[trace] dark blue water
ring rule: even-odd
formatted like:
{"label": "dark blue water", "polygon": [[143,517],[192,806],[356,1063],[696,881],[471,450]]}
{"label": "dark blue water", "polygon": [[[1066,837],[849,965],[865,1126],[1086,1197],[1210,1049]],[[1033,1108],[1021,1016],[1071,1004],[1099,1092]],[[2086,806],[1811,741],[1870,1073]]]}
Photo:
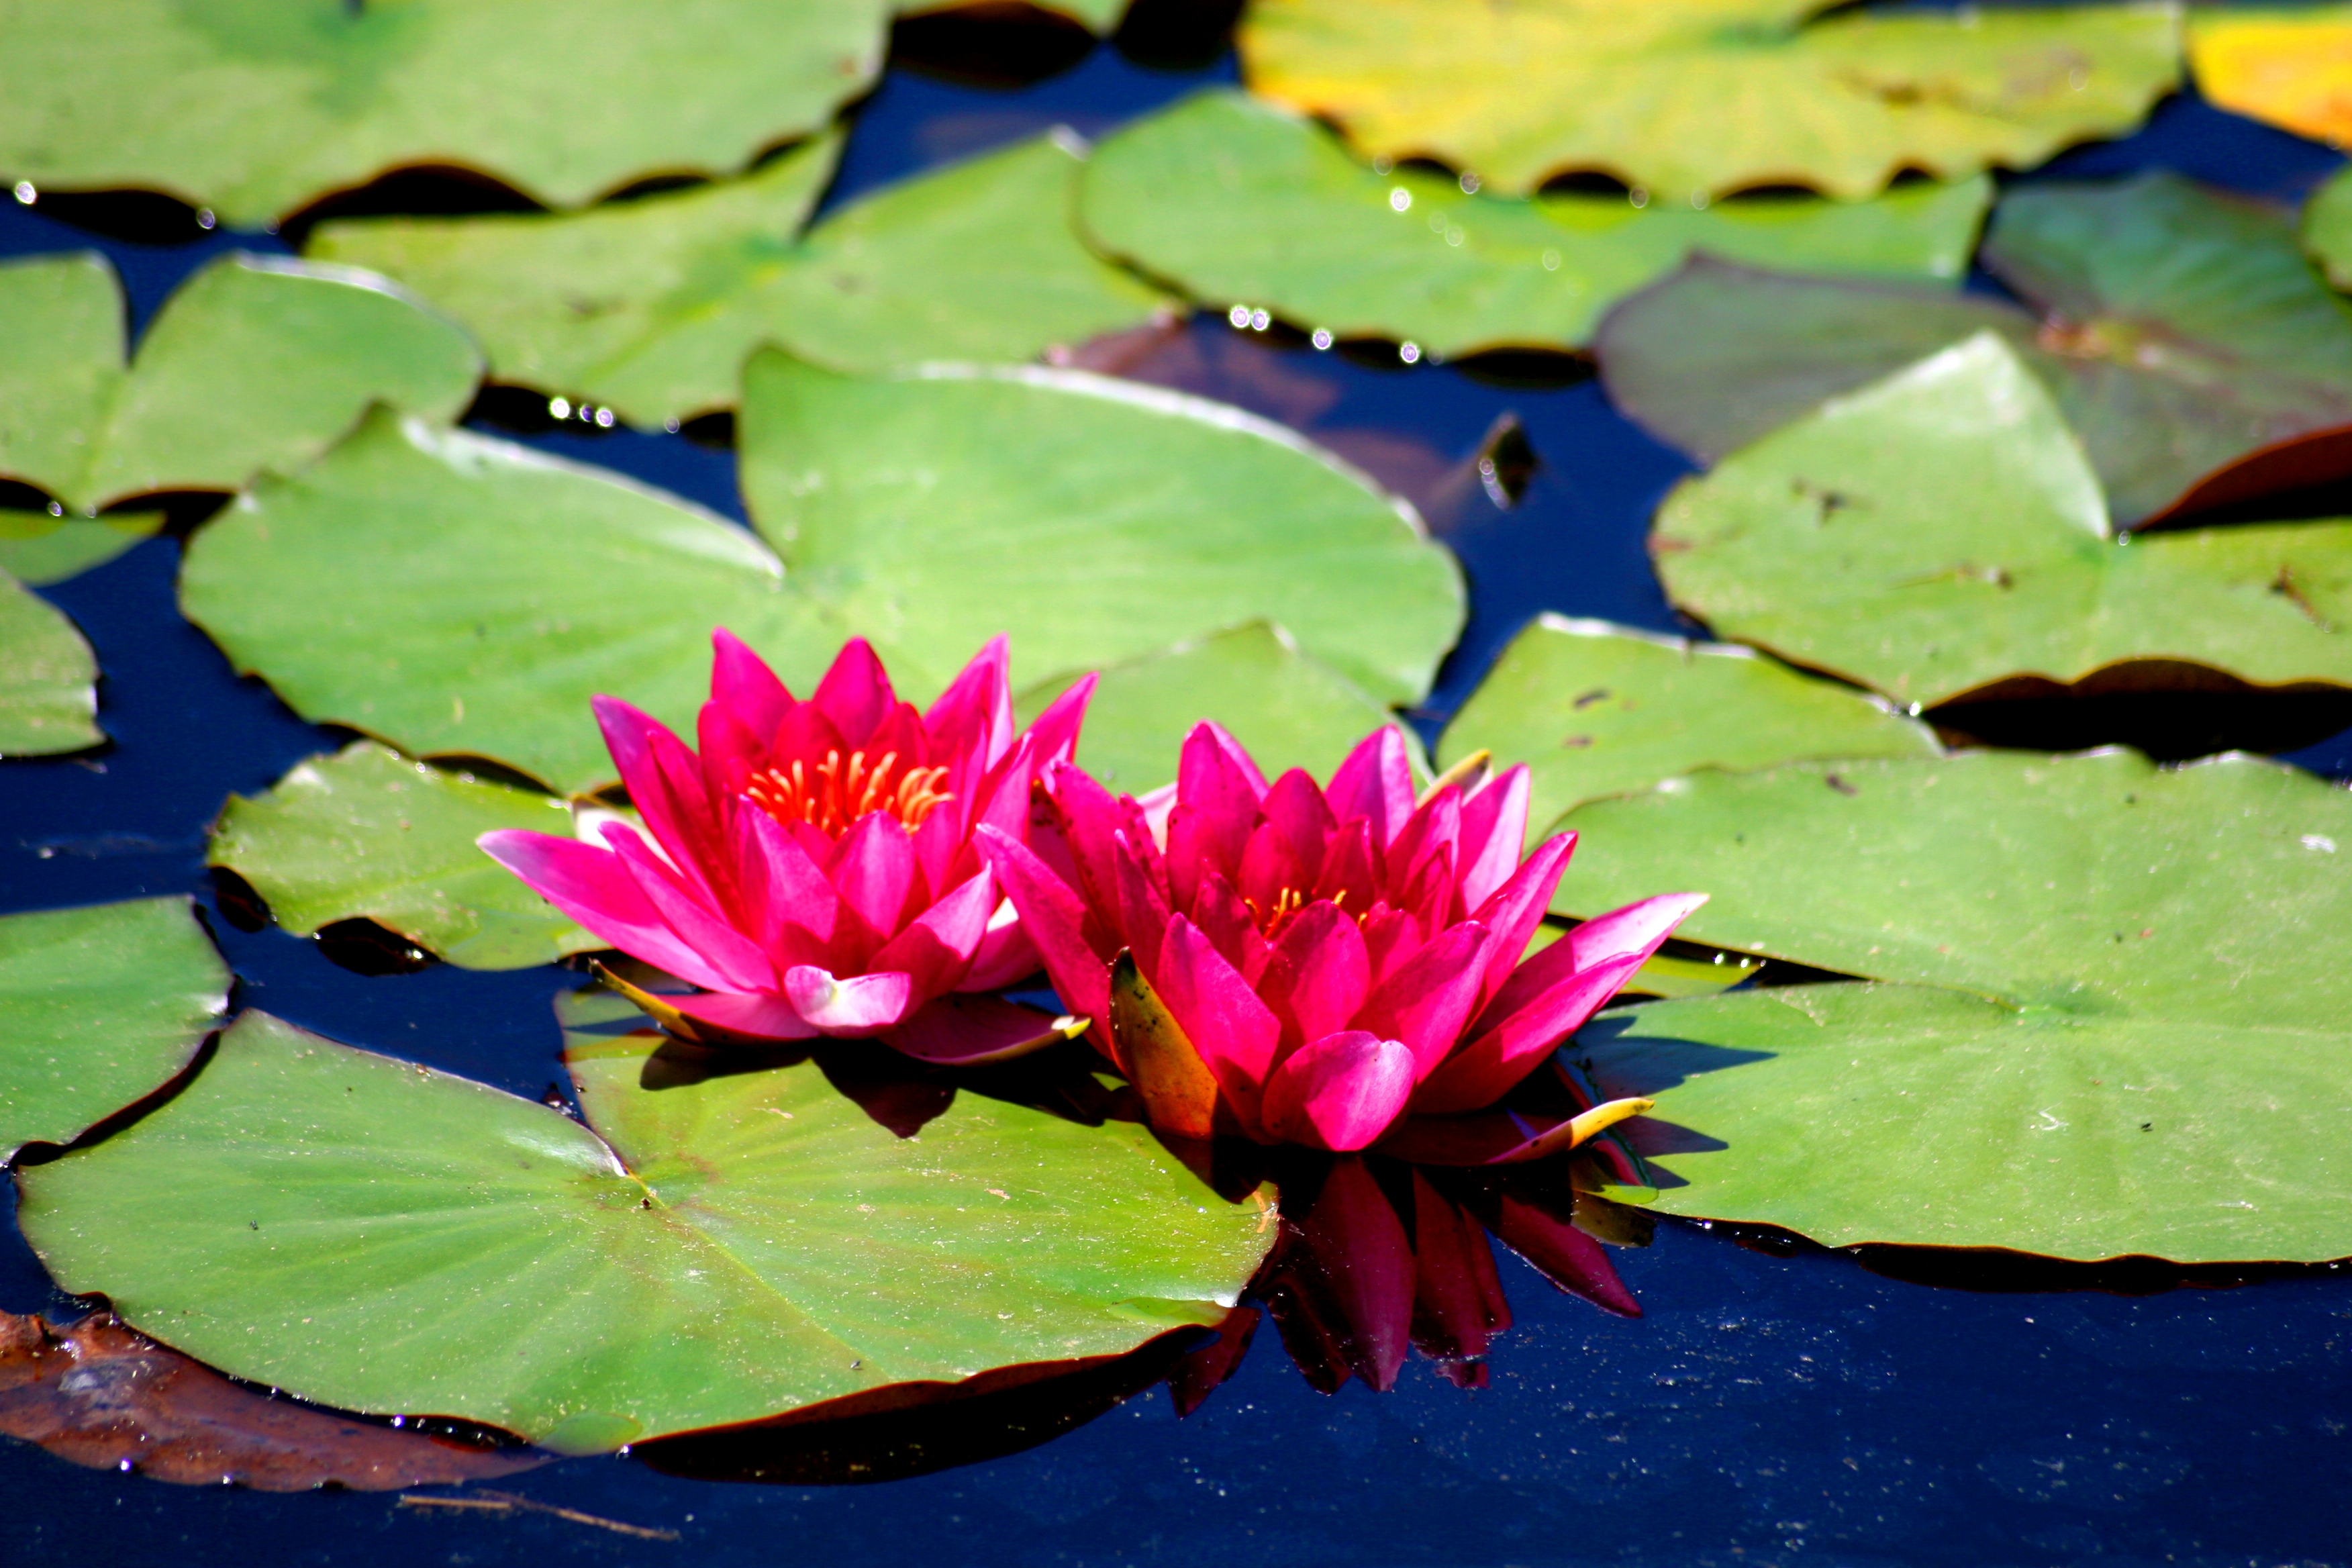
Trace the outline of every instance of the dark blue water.
{"label": "dark blue water", "polygon": [[[2352,1281],[2320,1277],[2158,1295],[1993,1294],[1894,1282],[1837,1255],[1750,1251],[1721,1231],[1668,1223],[1650,1247],[1614,1255],[1647,1316],[1622,1321],[1558,1292],[1510,1257],[1500,1259],[1517,1322],[1495,1346],[1489,1389],[1464,1393],[1415,1361],[1392,1393],[1312,1393],[1265,1331],[1241,1373],[1185,1422],[1156,1389],[1039,1449],[926,1477],[863,1488],[767,1487],[677,1479],[622,1458],[569,1461],[506,1483],[517,1493],[684,1536],[650,1542],[542,1515],[428,1515],[386,1497],[199,1490],[72,1468],[33,1448],[0,1444],[0,1536],[8,1563],[505,1563],[545,1561],[1072,1564],[1121,1562],[1292,1565],[1661,1563],[2333,1563],[2352,1562]],[[1559,364],[1504,385],[1496,366],[1380,366],[1198,322],[1173,351],[1188,380],[1313,433],[1425,502],[1470,573],[1472,627],[1428,705],[1433,717],[1458,703],[1512,631],[1540,608],[1675,628],[1640,547],[1650,507],[1689,466],[1613,415],[1596,384]],[[210,902],[201,835],[226,792],[263,789],[297,759],[344,738],[300,722],[176,617],[171,593],[178,546],[162,539],[47,594],[89,635],[106,670],[101,717],[114,744],[90,758],[0,766],[0,910],[29,909],[185,889]],[[276,930],[247,933],[214,918],[246,999],[330,1035],[537,1095],[557,1073],[550,995],[578,982],[570,973],[360,974]],[[1095,133],[1231,69],[1149,71],[1103,47],[1064,74],[1022,89],[982,90],[895,70],[858,120],[835,198],[1058,121]],[[2162,163],[2254,194],[2293,199],[2340,161],[2336,154],[2179,99],[2133,140],[2069,153],[2053,172],[2088,177]],[[206,235],[185,246],[130,245],[0,200],[0,254],[97,245],[116,260],[142,323],[184,274],[227,246],[281,248],[271,236]],[[740,519],[730,454],[670,436],[554,434],[533,442],[645,478]],[[1507,513],[1464,488],[1462,464],[1502,414],[1517,416],[1539,460],[1523,502]],[[0,1242],[0,1307],[70,1315],[11,1230]],[[2324,772],[2352,772],[2352,737],[2297,754]]]}

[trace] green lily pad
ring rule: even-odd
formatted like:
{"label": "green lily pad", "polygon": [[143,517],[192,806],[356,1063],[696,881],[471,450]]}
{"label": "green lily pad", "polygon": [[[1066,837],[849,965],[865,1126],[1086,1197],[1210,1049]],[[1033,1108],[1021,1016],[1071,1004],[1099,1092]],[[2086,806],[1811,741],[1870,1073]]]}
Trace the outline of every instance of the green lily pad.
{"label": "green lily pad", "polygon": [[743,358],[764,341],[842,371],[884,371],[937,359],[1017,361],[1139,323],[1166,304],[1160,294],[1087,252],[1069,226],[1080,159],[1066,138],[1045,136],[864,196],[793,242],[792,237],[829,177],[839,142],[822,142],[746,180],[569,216],[373,221],[324,226],[312,251],[388,271],[475,328],[489,347],[495,374],[606,403],[632,423],[646,426],[735,404]]}
{"label": "green lily pad", "polygon": [[247,228],[404,165],[456,165],[481,171],[551,206],[576,206],[647,175],[736,171],[764,148],[816,131],[876,78],[890,9],[882,0],[719,0],[652,9],[627,0],[590,0],[553,8],[521,0],[422,0],[360,8],[337,0],[218,0],[194,6],[166,0],[104,0],[71,8],[13,0],[0,13],[10,47],[0,65],[0,176],[49,189],[142,187],[167,192]]}
{"label": "green lily pad", "polygon": [[[1076,760],[1114,792],[1139,795],[1175,781],[1183,739],[1201,720],[1214,719],[1239,740],[1270,779],[1290,767],[1303,767],[1325,780],[1363,737],[1396,718],[1354,684],[1302,651],[1283,629],[1259,621],[1104,668],[1088,710]],[[1068,686],[1067,678],[1055,678],[1022,692],[1015,700],[1018,716],[1025,724]],[[1401,728],[1417,762],[1420,744]]]}
{"label": "green lily pad", "polygon": [[376,743],[362,741],[335,754],[306,760],[258,798],[232,795],[212,834],[206,862],[234,869],[263,897],[280,927],[301,936],[345,918],[369,919],[461,967],[495,970],[530,967],[606,945],[566,919],[476,847],[481,833],[512,827],[568,836],[573,827],[568,801],[411,761]]}
{"label": "green lily pad", "polygon": [[1253,1205],[1229,1206],[1132,1122],[1087,1127],[964,1090],[915,1137],[899,1139],[833,1088],[816,1064],[705,1077],[649,1031],[625,1001],[596,994],[568,1003],[572,1070],[590,1127],[544,1105],[328,1041],[257,1013],[242,1016],[202,1076],[171,1104],[100,1146],[22,1174],[21,1224],[36,1249],[68,1289],[105,1290],[123,1316],[225,1371],[347,1408],[461,1415],[572,1452],[746,1419],[890,1384],[964,1378],[995,1366],[1121,1353],[1174,1325],[1219,1321],[1272,1239]]}
{"label": "green lily pad", "polygon": [[1854,975],[1948,986],[2022,1008],[2292,1030],[2335,1030],[2352,1018],[2352,964],[2334,956],[2352,937],[2352,794],[2285,765],[2240,754],[2165,770],[2129,752],[2106,751],[2063,758],[2013,752],[1967,752],[1946,760],[1802,763],[1756,773],[1696,773],[1641,795],[1584,805],[1559,820],[1584,836],[1552,907],[1588,917],[1662,889],[1690,888],[1711,896],[1677,931],[1689,940]]}
{"label": "green lily pad", "polygon": [[2352,1112],[2343,1083],[2347,1037],[2340,1015],[2328,1026],[2014,1010],[1974,996],[1911,985],[1811,985],[1648,1005],[1591,1025],[1577,1042],[1602,1094],[1654,1096],[1670,1132],[1640,1120],[1622,1127],[1660,1175],[1654,1206],[1667,1213],[1780,1225],[1832,1246],[1873,1243],[2000,1247],[2086,1260],[2147,1254],[2180,1261],[2320,1260],[2352,1255]]}
{"label": "green lily pad", "polygon": [[[1129,0],[1019,0],[1020,4],[1075,21],[1100,37],[1113,33],[1129,7]],[[984,16],[1004,8],[1000,0],[904,0],[897,8],[899,16],[922,16],[969,10]]]}
{"label": "green lily pad", "polygon": [[1671,269],[1695,249],[1769,267],[1947,279],[1963,275],[1991,193],[1988,179],[1906,186],[1866,203],[1766,197],[1709,205],[1656,203],[1637,210],[1621,197],[1552,195],[1527,202],[1465,192],[1456,181],[1411,167],[1382,175],[1355,162],[1336,136],[1295,113],[1219,89],[1131,125],[1101,143],[1085,174],[1080,219],[1100,247],[1221,309],[1236,301],[1266,308],[1291,322],[1348,337],[1398,337],[1446,357],[1504,345],[1580,346],[1610,304]]}
{"label": "green lily pad", "polygon": [[88,511],[122,496],[168,490],[234,490],[262,468],[285,468],[310,458],[350,430],[371,403],[383,402],[442,422],[457,417],[471,398],[482,363],[461,331],[368,273],[237,253],[199,271],[168,300],[125,365],[123,298],[104,258],[86,252],[0,262],[0,334],[13,349],[0,371],[0,404],[10,411],[0,429],[0,473],[39,486],[71,508]]}
{"label": "green lily pad", "polygon": [[2017,676],[2069,684],[2112,665],[2158,660],[2222,670],[2256,685],[2352,684],[2352,643],[2336,629],[2352,621],[2352,521],[2248,525],[2112,538],[2095,475],[2049,395],[1999,337],[1986,332],[1844,398],[1727,458],[1711,475],[1684,482],[1661,505],[1652,545],[1669,596],[1722,637],[1765,647],[1790,662],[1843,675],[1902,702],[1932,706]]}
{"label": "green lily pad", "polygon": [[78,751],[101,742],[106,738],[95,722],[97,664],[89,646],[63,614],[0,571],[0,757],[48,754]]}
{"label": "green lily pad", "polygon": [[2179,77],[2178,10],[2167,4],[1882,13],[1833,6],[1826,0],[1565,0],[1469,7],[1442,0],[1264,0],[1250,7],[1238,36],[1245,75],[1254,92],[1338,123],[1364,155],[1433,157],[1510,193],[1526,192],[1554,174],[1597,170],[1674,201],[1758,185],[1800,183],[1847,199],[1872,195],[1906,166],[1954,179],[1996,164],[2029,168],[2071,142],[2127,131]]}
{"label": "green lily pad", "polygon": [[1385,703],[1417,700],[1463,624],[1463,587],[1453,558],[1429,542],[1411,507],[1293,432],[1230,406],[1129,382],[1040,367],[933,366],[893,379],[847,379],[767,351],[749,363],[740,426],[741,485],[752,518],[809,592],[887,650],[895,678],[912,688],[937,689],[989,636],[1010,630],[1015,683],[1117,663],[1253,618],[1282,624],[1308,652]]}
{"label": "green lily pad", "polygon": [[828,132],[742,177],[566,214],[340,220],[319,225],[305,247],[308,256],[369,268],[395,279],[467,327],[483,345],[495,378],[606,403],[633,423],[647,426],[733,402],[740,363],[751,346],[784,323],[761,308],[763,287],[792,262],[793,239],[834,174],[842,137]]}
{"label": "green lily pad", "polygon": [[1524,763],[1530,768],[1529,830],[1541,833],[1559,814],[1587,800],[1643,789],[1662,779],[1704,768],[1744,772],[1801,758],[1933,756],[1939,748],[1926,726],[1891,712],[1882,700],[1801,674],[1741,647],[1702,643],[1546,613],[1516,637],[1438,742],[1438,764],[1448,768],[1480,748],[1491,752],[1497,767]]}
{"label": "green lily pad", "polygon": [[2352,170],[2340,170],[2310,195],[2301,218],[2301,240],[2307,253],[2321,266],[2330,283],[2339,290],[2352,290]]}
{"label": "green lily pad", "polygon": [[166,519],[163,513],[110,513],[96,518],[0,509],[0,569],[25,584],[38,586],[64,581],[121,555],[160,529]]}
{"label": "green lily pad", "polygon": [[160,1087],[184,1067],[226,1006],[231,977],[184,897],[174,896],[0,917],[0,1019],[5,1019],[5,1046],[0,1048],[0,1158],[8,1158],[28,1142],[65,1142]]}
{"label": "green lily pad", "polygon": [[411,756],[490,756],[562,790],[589,790],[614,777],[587,704],[596,693],[619,695],[688,730],[707,689],[711,627],[725,625],[778,663],[790,679],[814,682],[844,637],[805,596],[788,591],[777,561],[757,540],[717,516],[619,478],[511,445],[379,411],[350,439],[294,477],[267,479],[192,539],[181,578],[182,607],[244,670],[260,674],[304,717],[377,734]]}
{"label": "green lily pad", "polygon": [[2137,523],[2168,508],[2201,479],[2260,448],[2352,420],[2352,309],[2315,277],[2285,214],[2156,171],[2115,184],[2039,184],[2010,193],[1993,214],[1983,260],[2033,307],[2030,312],[1998,301],[1900,285],[1761,276],[1703,263],[1628,301],[1598,334],[1612,400],[1654,432],[1710,460],[1979,329],[1999,331],[2051,390],[2086,447],[2120,522]]}

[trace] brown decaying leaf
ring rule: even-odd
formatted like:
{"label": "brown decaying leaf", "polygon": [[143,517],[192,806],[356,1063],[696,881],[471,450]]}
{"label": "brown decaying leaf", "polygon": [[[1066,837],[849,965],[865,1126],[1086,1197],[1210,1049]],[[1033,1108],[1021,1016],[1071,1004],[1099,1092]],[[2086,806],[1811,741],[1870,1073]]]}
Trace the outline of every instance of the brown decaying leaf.
{"label": "brown decaying leaf", "polygon": [[181,1485],[240,1485],[264,1491],[294,1491],[331,1487],[371,1491],[497,1479],[547,1464],[554,1457],[535,1448],[474,1444],[414,1428],[396,1428],[264,1394],[236,1383],[129,1329],[110,1312],[100,1310],[61,1329],[39,1317],[0,1313],[0,1432],[34,1443],[72,1463],[94,1468],[127,1470]]}

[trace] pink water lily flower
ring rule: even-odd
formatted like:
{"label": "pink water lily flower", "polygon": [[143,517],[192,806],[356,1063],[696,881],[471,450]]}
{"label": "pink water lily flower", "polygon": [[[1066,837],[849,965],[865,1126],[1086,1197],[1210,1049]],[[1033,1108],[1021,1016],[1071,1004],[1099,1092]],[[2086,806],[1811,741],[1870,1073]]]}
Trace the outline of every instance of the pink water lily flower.
{"label": "pink water lily flower", "polygon": [[606,696],[593,704],[610,752],[646,830],[607,822],[599,844],[512,829],[483,835],[480,847],[587,930],[622,951],[704,990],[689,996],[632,994],[679,1033],[714,1042],[874,1036],[926,1060],[982,1060],[1058,1037],[1038,1013],[980,995],[1035,972],[1038,956],[972,842],[976,828],[1023,843],[1039,771],[1071,755],[1094,682],[1084,679],[1017,734],[1013,721],[1006,639],[992,640],[925,712],[899,700],[879,659],[863,638],[848,642],[808,699],[797,700],[752,650],[721,628],[696,752],[637,708]]}
{"label": "pink water lily flower", "polygon": [[[1418,1118],[1478,1110],[1510,1090],[1620,988],[1705,895],[1661,895],[1589,921],[1521,962],[1574,846],[1572,833],[1549,837],[1521,863],[1529,784],[1523,766],[1486,778],[1483,765],[1442,781],[1418,804],[1402,736],[1386,726],[1360,744],[1323,788],[1298,769],[1268,784],[1245,752],[1218,726],[1203,722],[1189,735],[1162,831],[1133,797],[1115,797],[1074,764],[1047,767],[1043,782],[1058,835],[979,829],[979,839],[1067,1007],[1097,1022],[1094,1037],[1134,1082],[1155,1126],[1187,1138],[1233,1131],[1260,1142],[1350,1151],[1372,1145]],[[1559,1146],[1646,1102],[1624,1101],[1549,1146]]]}

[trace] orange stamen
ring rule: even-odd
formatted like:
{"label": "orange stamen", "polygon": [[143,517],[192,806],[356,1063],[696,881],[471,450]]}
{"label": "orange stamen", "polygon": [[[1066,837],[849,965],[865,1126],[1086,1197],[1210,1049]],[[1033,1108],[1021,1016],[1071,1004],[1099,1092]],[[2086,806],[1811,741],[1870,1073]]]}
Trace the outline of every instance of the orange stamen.
{"label": "orange stamen", "polygon": [[839,751],[829,751],[812,778],[803,762],[794,761],[788,769],[772,767],[754,775],[745,786],[745,796],[780,823],[807,822],[835,837],[871,812],[887,812],[910,832],[919,827],[932,809],[951,796],[940,788],[950,771],[946,766],[898,770],[899,754],[891,751],[870,762],[863,751],[852,752],[845,764]]}

